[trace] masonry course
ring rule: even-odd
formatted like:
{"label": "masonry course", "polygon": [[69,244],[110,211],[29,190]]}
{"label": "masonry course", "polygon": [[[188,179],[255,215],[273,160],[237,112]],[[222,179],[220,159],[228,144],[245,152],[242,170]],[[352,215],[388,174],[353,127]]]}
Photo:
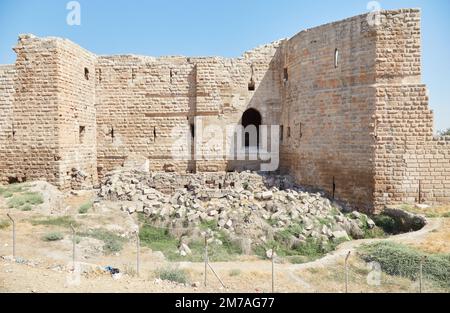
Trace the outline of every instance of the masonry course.
{"label": "masonry course", "polygon": [[[450,140],[433,138],[433,112],[429,109],[426,85],[421,83],[421,49],[420,10],[414,8],[380,12],[380,25],[370,26],[367,14],[350,18],[303,31],[289,39],[277,41],[246,52],[240,58],[200,57],[149,57],[130,55],[98,56],[65,39],[20,35],[15,50],[17,57],[15,64],[0,66],[0,183],[8,183],[43,179],[63,189],[93,188],[110,171],[122,165],[132,153],[149,159],[151,171],[182,172],[221,172],[254,169],[258,162],[232,161],[222,158],[211,160],[177,160],[172,157],[174,127],[181,134],[190,134],[197,118],[202,117],[202,128],[215,125],[225,133],[225,126],[243,124],[243,114],[251,108],[260,113],[262,125],[281,125],[279,172],[291,174],[299,185],[316,188],[360,210],[369,212],[390,204],[409,202],[450,202]],[[201,149],[210,138],[205,135],[194,149]],[[192,152],[192,146],[186,145],[179,149]]]}

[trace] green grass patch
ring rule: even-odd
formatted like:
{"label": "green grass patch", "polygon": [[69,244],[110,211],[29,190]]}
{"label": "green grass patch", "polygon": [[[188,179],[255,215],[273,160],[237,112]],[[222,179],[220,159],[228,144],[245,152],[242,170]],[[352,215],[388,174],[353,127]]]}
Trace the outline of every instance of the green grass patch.
{"label": "green grass patch", "polygon": [[163,280],[179,283],[184,284],[188,282],[188,276],[185,270],[179,269],[175,267],[172,267],[168,266],[170,267],[161,268],[156,270],[155,273],[157,277]]}
{"label": "green grass patch", "polygon": [[374,216],[373,220],[378,227],[382,229],[383,229],[383,231],[389,234],[395,234],[398,227],[396,220],[389,216],[380,214],[382,215],[378,215]]}
{"label": "green grass patch", "polygon": [[295,255],[293,256],[288,256],[284,258],[290,263],[293,264],[301,264],[309,262],[312,260],[311,257],[299,255]]}
{"label": "green grass patch", "polygon": [[288,239],[292,236],[297,237],[301,234],[302,234],[303,228],[303,226],[299,224],[290,224],[288,227],[276,233],[283,239]]}
{"label": "green grass patch", "polygon": [[90,202],[87,202],[83,204],[79,207],[78,213],[81,214],[85,214],[91,209],[93,205],[92,201],[88,201]]}
{"label": "green grass patch", "polygon": [[22,211],[30,211],[32,210],[32,206],[29,204],[27,204],[23,206],[19,209]]}
{"label": "green grass patch", "polygon": [[210,221],[202,221],[200,225],[200,228],[201,230],[205,230],[209,229],[213,231],[217,231],[218,229],[218,227],[217,220],[214,219]]}
{"label": "green grass patch", "polygon": [[[276,233],[274,237],[275,240],[263,246],[264,252],[260,249],[259,254],[261,257],[261,253],[266,258],[265,251],[274,247],[278,256],[284,257],[290,261],[296,263],[301,263],[319,258],[330,251],[333,250],[338,243],[333,243],[331,240],[328,245],[323,245],[317,240],[313,238],[308,238],[301,244],[297,244],[294,248],[290,247],[293,237],[298,238],[303,231],[303,226],[300,224],[291,224],[286,228]],[[328,220],[324,219],[320,222],[327,225]]]}
{"label": "green grass patch", "polygon": [[100,240],[104,242],[103,251],[107,254],[112,254],[120,251],[123,249],[123,245],[126,241],[126,239],[108,230],[99,228],[100,229],[95,229],[84,232],[77,233],[78,236],[83,237],[88,237]]}
{"label": "green grass patch", "polygon": [[347,240],[343,239],[332,241],[330,240],[327,244],[323,245],[320,241],[311,237],[306,239],[302,244],[298,244],[294,247],[289,247],[289,239],[295,232],[292,233],[292,229],[285,229],[285,230],[277,232],[273,240],[263,244],[255,246],[254,249],[255,254],[260,257],[265,259],[267,258],[266,251],[273,248],[275,249],[275,253],[280,257],[294,264],[301,263],[310,262],[320,258],[330,252],[335,250],[337,246]]}
{"label": "green grass patch", "polygon": [[328,218],[324,217],[326,218],[319,218],[317,219],[320,225],[328,225],[332,223],[332,219]]}
{"label": "green grass patch", "polygon": [[363,231],[365,239],[382,238],[386,238],[388,235],[388,233],[393,233],[397,225],[395,221],[391,218],[387,216],[383,215],[379,215],[374,217],[373,221],[374,221],[375,225],[373,228],[369,228],[368,223],[368,217],[364,216],[361,220],[363,223],[362,231]]}
{"label": "green grass patch", "polygon": [[[225,261],[230,261],[234,259],[238,256],[242,254],[242,249],[240,244],[238,240],[232,240],[223,230],[216,232],[215,239],[220,240],[222,244],[217,244],[216,241],[208,244],[208,256],[209,260],[214,262]],[[204,256],[204,243],[201,241],[197,248],[198,254],[197,260],[201,261]]]}
{"label": "green grass patch", "polygon": [[408,246],[391,242],[382,242],[360,247],[359,252],[363,260],[367,262],[378,262],[381,266],[382,271],[390,275],[401,276],[416,281],[419,277],[419,272],[421,260],[424,260],[423,267],[423,274],[425,278],[434,282],[445,288],[450,288],[450,254],[428,254]]}
{"label": "green grass patch", "polygon": [[31,224],[34,226],[40,225],[49,226],[57,226],[61,227],[68,228],[72,225],[75,227],[79,225],[72,217],[68,216],[62,216],[60,217],[51,217],[43,219],[35,219],[31,220]]}
{"label": "green grass patch", "polygon": [[365,227],[363,228],[364,236],[365,239],[382,238],[386,238],[387,236],[386,232],[381,227],[375,226],[374,228],[370,229],[367,227]]}
{"label": "green grass patch", "polygon": [[42,240],[49,242],[62,240],[64,237],[63,233],[57,232],[46,233],[42,238]]}
{"label": "green grass patch", "polygon": [[168,259],[172,259],[176,258],[177,254],[176,253],[179,242],[175,237],[171,235],[168,229],[162,229],[145,224],[141,226],[139,234],[141,245],[149,247],[154,251],[161,251]]}
{"label": "green grass patch", "polygon": [[3,195],[4,198],[9,198],[13,197],[14,194],[12,192],[6,191],[8,192],[4,192]]}
{"label": "green grass patch", "polygon": [[0,230],[7,228],[10,226],[10,222],[6,220],[0,220]]}
{"label": "green grass patch", "polygon": [[41,194],[36,192],[22,192],[24,193],[19,193],[15,194],[11,197],[9,199],[7,203],[8,207],[17,209],[30,208],[31,206],[38,205],[44,203],[44,202],[43,198]]}
{"label": "green grass patch", "polygon": [[232,269],[231,271],[230,269],[229,276],[231,277],[235,277],[241,275],[241,270],[239,269]]}
{"label": "green grass patch", "polygon": [[44,202],[43,198],[41,194],[37,192],[28,192],[29,184],[14,184],[1,187],[0,188],[0,196],[8,199],[7,204],[8,207],[18,209],[24,211],[31,211],[33,206],[41,204]]}
{"label": "green grass patch", "polygon": [[9,185],[0,187],[0,196],[6,197],[4,198],[11,197],[8,195],[12,195],[16,193],[21,193],[27,191],[29,186],[26,184],[13,184]]}
{"label": "green grass patch", "polygon": [[[182,257],[178,252],[178,248],[180,244],[180,240],[171,234],[168,228],[159,228],[151,226],[147,224],[142,224],[140,230],[140,237],[141,245],[149,247],[154,251],[161,251],[169,261],[187,261],[196,262],[204,260],[204,239],[194,240],[188,243],[188,245],[192,253]],[[233,241],[222,231],[217,231],[215,237],[215,238],[220,240],[222,244],[219,244],[215,242],[209,244],[208,256],[211,261],[229,261],[242,253],[241,247],[237,242]],[[204,224],[200,227],[210,228],[211,224]]]}

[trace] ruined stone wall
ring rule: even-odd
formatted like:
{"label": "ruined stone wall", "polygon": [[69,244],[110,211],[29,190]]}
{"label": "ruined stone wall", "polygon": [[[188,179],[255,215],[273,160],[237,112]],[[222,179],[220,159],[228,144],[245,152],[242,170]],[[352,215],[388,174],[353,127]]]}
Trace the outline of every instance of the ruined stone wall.
{"label": "ruined stone wall", "polygon": [[58,132],[59,152],[57,158],[59,162],[60,187],[76,189],[87,188],[97,183],[97,143],[96,138],[97,134],[95,102],[95,74],[96,56],[67,40],[58,40],[57,62],[58,66]]}
{"label": "ruined stone wall", "polygon": [[398,203],[431,202],[448,202],[450,198],[450,143],[444,139],[438,140],[433,138],[433,114],[429,108],[426,85],[421,84],[421,41],[420,10],[397,10],[383,13],[380,25],[377,29],[377,68],[376,131],[376,144],[375,207],[381,207],[386,204]]}
{"label": "ruined stone wall", "polygon": [[[250,168],[259,169],[260,160],[246,160],[237,160],[237,146],[233,151],[226,146],[219,146],[223,142],[231,143],[232,138],[227,137],[225,127],[232,125],[241,125],[242,116],[245,111],[251,108],[260,112],[262,125],[278,125],[281,112],[281,99],[280,88],[281,84],[280,73],[279,42],[275,42],[247,52],[241,58],[233,59],[213,58],[195,59],[197,70],[197,86],[196,115],[202,117],[203,138],[195,138],[200,141],[198,147],[209,147],[208,142],[216,140],[219,144],[214,152],[222,152],[217,154],[230,154],[235,156],[232,160],[228,159],[221,161],[196,161],[198,171],[218,171]],[[208,126],[217,126],[217,131],[205,131]],[[249,88],[250,82],[254,83],[254,91]],[[216,116],[205,112],[219,112]],[[271,143],[269,135],[268,142],[269,148]],[[238,144],[236,136],[233,141]]]}
{"label": "ruined stone wall", "polygon": [[195,97],[195,70],[194,65],[188,62],[187,58],[170,57],[158,59],[149,57],[129,56],[115,56],[113,57],[99,57],[97,63],[97,87],[96,91],[98,164],[100,174],[122,164],[126,157],[131,153],[140,154],[150,159],[152,170],[162,170],[166,167],[173,166],[173,170],[182,171],[188,170],[190,164],[186,161],[172,162],[171,149],[173,142],[171,132],[176,125],[185,131],[189,131],[189,121],[187,117],[190,111],[191,104]]}
{"label": "ruined stone wall", "polygon": [[[372,86],[375,82],[375,34],[371,31],[365,15],[352,18],[301,32],[286,42],[283,47],[285,75],[286,81],[283,90],[283,110],[282,114],[283,138],[281,151],[284,169],[295,176],[299,183],[325,190],[331,196],[350,203],[362,210],[370,209],[373,201],[374,175],[373,152],[374,139],[373,135],[374,127],[372,119],[374,112],[375,90]],[[338,60],[334,59],[338,50]]]}
{"label": "ruined stone wall", "polygon": [[[96,182],[96,158],[95,87],[95,78],[89,83],[85,78],[84,67],[89,68],[95,73],[95,57],[69,41],[56,38],[39,38],[22,34],[16,47],[17,59],[15,66],[10,68],[10,72],[15,69],[14,83],[9,79],[6,97],[1,99],[5,109],[2,114],[6,131],[2,131],[1,147],[2,167],[2,181],[46,180],[62,189],[90,187]],[[83,140],[80,139],[80,125],[85,126]],[[15,91],[12,97],[11,85]]]}
{"label": "ruined stone wall", "polygon": [[433,138],[433,117],[428,105],[425,85],[407,85],[398,87],[391,86],[379,87],[377,93],[377,129],[376,134],[377,138],[376,153],[376,201],[375,206],[380,207],[386,204],[428,202],[432,203],[439,202],[448,202],[450,198],[450,141],[445,139],[439,140]]}
{"label": "ruined stone wall", "polygon": [[[223,171],[229,168],[229,162],[224,158],[225,150],[224,139],[226,134],[225,127],[230,124],[234,125],[238,124],[243,112],[250,107],[258,109],[264,117],[264,122],[275,123],[280,110],[279,86],[273,78],[278,76],[279,68],[271,63],[277,50],[277,43],[248,52],[240,59],[210,58],[194,58],[176,57],[156,58],[132,56],[99,57],[97,64],[97,82],[96,93],[98,136],[98,164],[101,174],[122,164],[129,154],[139,154],[149,158],[151,170],[184,171]],[[209,140],[221,139],[214,150],[217,160],[176,160],[181,153],[192,155],[195,151],[185,138],[191,138],[191,128],[195,125],[194,137],[202,148]],[[255,83],[255,91],[248,91],[248,85],[252,78]],[[205,130],[212,125],[219,129],[215,132]],[[173,153],[173,147],[178,148],[182,147],[180,153]]]}
{"label": "ruined stone wall", "polygon": [[8,183],[8,177],[4,174],[7,170],[7,156],[13,136],[13,119],[12,115],[14,95],[14,89],[15,69],[13,65],[1,65],[0,68],[0,183]]}
{"label": "ruined stone wall", "polygon": [[14,86],[15,90],[12,113],[12,123],[14,127],[14,136],[8,143],[4,161],[6,168],[2,173],[2,177],[6,177],[11,181],[20,181],[44,179],[59,186],[59,175],[58,162],[55,158],[58,154],[59,147],[58,142],[58,89],[57,85],[58,75],[58,66],[54,59],[57,52],[57,46],[55,41],[50,39],[40,39],[25,35],[19,37],[19,41],[15,49],[17,56],[15,67],[17,75]]}
{"label": "ruined stone wall", "polygon": [[[0,182],[44,179],[62,188],[85,188],[96,184],[98,177],[122,164],[129,155],[139,155],[150,159],[150,170],[179,172],[200,171],[226,171],[259,168],[260,161],[228,160],[226,126],[241,124],[243,113],[250,108],[256,109],[261,115],[263,125],[281,125],[281,170],[293,175],[298,183],[326,191],[331,196],[361,210],[370,211],[388,204],[404,202],[450,202],[450,141],[433,139],[433,116],[428,105],[427,91],[421,79],[420,10],[411,9],[380,12],[378,25],[369,25],[370,15],[363,15],[300,32],[292,38],[259,47],[233,59],[214,57],[190,58],[186,57],[96,56],[67,40],[21,35],[16,49],[17,59],[15,66],[0,66]],[[206,152],[208,160],[192,160],[193,153]],[[272,148],[273,138],[269,138],[268,149]]]}

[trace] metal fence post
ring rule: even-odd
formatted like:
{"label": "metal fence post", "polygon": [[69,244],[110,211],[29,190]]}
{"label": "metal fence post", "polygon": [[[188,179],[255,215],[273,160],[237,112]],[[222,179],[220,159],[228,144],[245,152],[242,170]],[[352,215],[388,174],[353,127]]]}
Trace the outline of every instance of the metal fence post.
{"label": "metal fence post", "polygon": [[423,291],[423,266],[424,262],[426,259],[426,257],[422,257],[420,262],[419,273],[419,292],[422,293]]}
{"label": "metal fence post", "polygon": [[75,271],[75,267],[76,253],[76,233],[75,229],[72,224],[70,226],[72,230],[72,236],[73,244],[72,257],[73,267],[73,271]]}
{"label": "metal fence post", "polygon": [[348,293],[348,286],[349,278],[348,271],[349,273],[348,266],[348,260],[351,253],[350,251],[349,251],[345,259],[345,293]]}
{"label": "metal fence post", "polygon": [[204,260],[205,264],[204,265],[204,285],[206,288],[207,284],[207,275],[208,257],[208,249],[207,240],[207,236],[205,233],[205,237],[204,244],[205,242]]}
{"label": "metal fence post", "polygon": [[272,248],[271,259],[271,269],[272,283],[271,287],[272,289],[272,293],[274,293],[274,257],[275,247]]}
{"label": "metal fence post", "polygon": [[137,248],[137,258],[136,263],[137,261],[136,268],[137,278],[140,274],[140,242],[139,231],[136,232]]}
{"label": "metal fence post", "polygon": [[12,221],[13,229],[13,259],[17,258],[16,257],[16,229],[15,220],[11,217],[9,213],[7,213],[8,218]]}

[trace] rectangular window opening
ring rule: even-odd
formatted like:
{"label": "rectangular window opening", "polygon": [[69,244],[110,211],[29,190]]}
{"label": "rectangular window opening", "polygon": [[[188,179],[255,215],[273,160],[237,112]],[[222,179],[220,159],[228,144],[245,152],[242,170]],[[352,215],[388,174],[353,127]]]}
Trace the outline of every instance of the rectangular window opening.
{"label": "rectangular window opening", "polygon": [[193,138],[195,138],[195,126],[194,124],[190,124],[190,130],[192,139]]}
{"label": "rectangular window opening", "polygon": [[255,83],[253,79],[252,78],[248,85],[248,91],[255,91]]}
{"label": "rectangular window opening", "polygon": [[287,82],[289,78],[288,68],[286,67],[285,66],[283,73],[283,78],[284,82]]}
{"label": "rectangular window opening", "polygon": [[85,133],[86,129],[85,126],[79,126],[79,142],[80,144],[84,142]]}

